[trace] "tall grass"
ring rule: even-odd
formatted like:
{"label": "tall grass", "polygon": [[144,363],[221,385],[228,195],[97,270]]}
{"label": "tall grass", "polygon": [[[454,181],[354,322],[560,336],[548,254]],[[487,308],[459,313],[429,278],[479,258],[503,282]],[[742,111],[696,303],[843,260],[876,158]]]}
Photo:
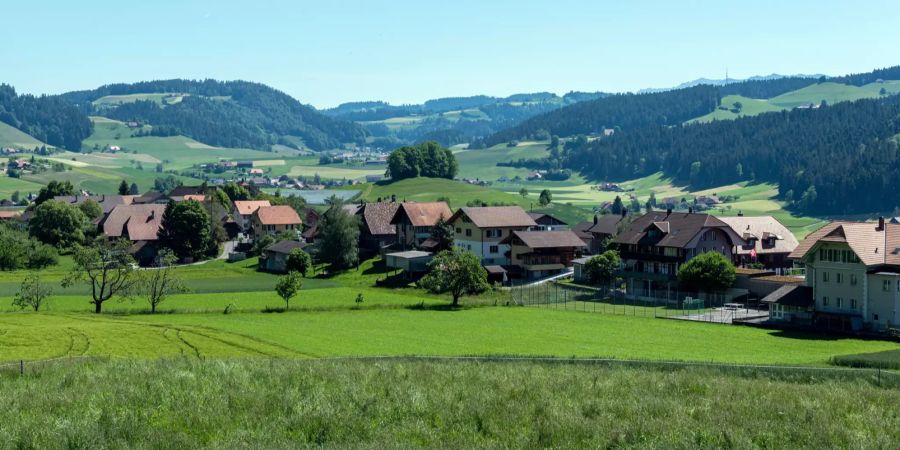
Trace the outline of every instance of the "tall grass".
{"label": "tall grass", "polygon": [[0,375],[0,446],[7,448],[102,448],[106,447],[209,448],[364,447],[368,448],[427,447],[466,448],[527,447],[588,448],[609,447],[670,448],[828,448],[843,447],[890,448],[900,441],[900,390],[885,389],[866,383],[833,380],[783,379],[762,373],[730,374],[704,369],[657,369],[528,363],[349,361],[224,360],[204,361],[178,359],[153,361],[119,360],[49,368],[22,378],[10,374]]}

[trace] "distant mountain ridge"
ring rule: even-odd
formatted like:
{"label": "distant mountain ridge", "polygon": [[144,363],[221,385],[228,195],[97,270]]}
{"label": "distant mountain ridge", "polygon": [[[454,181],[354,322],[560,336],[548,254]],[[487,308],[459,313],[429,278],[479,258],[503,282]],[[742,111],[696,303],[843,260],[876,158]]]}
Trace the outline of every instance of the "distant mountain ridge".
{"label": "distant mountain ridge", "polygon": [[[263,84],[244,81],[229,81],[172,79],[123,84],[105,85],[93,90],[69,92],[61,95],[87,114],[97,114],[124,121],[135,121],[152,125],[151,134],[164,136],[181,134],[210,145],[225,147],[267,149],[276,144],[299,148],[301,142],[314,151],[340,147],[345,143],[363,143],[368,134],[363,127],[351,122],[326,116],[286,94]],[[166,104],[142,99],[120,104],[94,104],[96,100],[109,96],[162,93],[184,94],[177,103]]]}

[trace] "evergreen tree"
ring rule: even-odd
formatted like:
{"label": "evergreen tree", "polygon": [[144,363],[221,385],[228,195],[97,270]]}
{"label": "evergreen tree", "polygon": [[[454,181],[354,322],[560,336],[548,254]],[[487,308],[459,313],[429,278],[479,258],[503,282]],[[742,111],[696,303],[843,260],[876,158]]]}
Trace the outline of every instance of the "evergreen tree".
{"label": "evergreen tree", "polygon": [[126,180],[123,179],[120,183],[118,187],[118,194],[121,195],[128,195],[129,190],[129,186]]}

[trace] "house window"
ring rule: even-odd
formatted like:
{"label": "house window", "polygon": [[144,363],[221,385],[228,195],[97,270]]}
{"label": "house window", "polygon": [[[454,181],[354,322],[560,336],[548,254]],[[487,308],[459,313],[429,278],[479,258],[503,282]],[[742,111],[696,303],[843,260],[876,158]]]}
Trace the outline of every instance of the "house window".
{"label": "house window", "polygon": [[471,234],[471,229],[467,229],[465,230],[465,234],[467,237],[471,237],[472,233]]}
{"label": "house window", "polygon": [[455,230],[455,231],[457,234],[461,234],[462,232],[461,228],[457,227]]}
{"label": "house window", "polygon": [[873,320],[878,322],[879,318],[878,314],[873,314]]}
{"label": "house window", "polygon": [[841,284],[839,283],[843,283],[842,282],[843,277],[842,276],[843,274],[839,272],[837,273],[836,274],[836,283]]}
{"label": "house window", "polygon": [[856,299],[850,299],[850,307],[851,309],[855,309],[857,308],[857,304]]}
{"label": "house window", "polygon": [[828,272],[823,271],[822,274],[822,281],[824,282],[828,282],[829,280],[829,276]]}
{"label": "house window", "polygon": [[857,283],[857,278],[855,274],[851,274],[850,277],[850,284],[852,285],[856,285]]}
{"label": "house window", "polygon": [[499,247],[495,245],[493,245],[489,247],[489,253],[490,253],[494,254],[499,253]]}
{"label": "house window", "polygon": [[822,302],[823,306],[828,306],[829,304],[829,299],[827,296],[823,296],[822,298]]}
{"label": "house window", "polygon": [[837,297],[836,300],[836,304],[837,308],[842,308],[843,306],[843,301],[842,297]]}

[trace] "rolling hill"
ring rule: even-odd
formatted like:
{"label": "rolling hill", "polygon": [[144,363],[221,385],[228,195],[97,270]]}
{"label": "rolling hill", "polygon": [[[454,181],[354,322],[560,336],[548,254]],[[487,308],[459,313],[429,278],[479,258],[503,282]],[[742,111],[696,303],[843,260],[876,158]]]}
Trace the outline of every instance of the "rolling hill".
{"label": "rolling hill", "polygon": [[81,141],[91,134],[91,123],[84,113],[59,96],[48,96],[18,95],[13,87],[5,84],[0,84],[0,123],[4,123],[21,132],[17,133],[7,130],[2,134],[6,135],[0,138],[9,140],[10,144],[23,143],[32,148],[34,143],[27,135],[38,141],[53,146],[76,150],[80,148]]}
{"label": "rolling hill", "polygon": [[[648,126],[671,126],[686,122],[704,122],[748,116],[798,107],[819,105],[823,101],[828,104],[870,98],[875,98],[900,92],[900,71],[900,65],[865,73],[827,78],[796,77],[762,78],[720,85],[703,84],[687,88],[641,94],[620,94],[576,104],[535,116],[514,127],[498,132],[485,139],[485,145],[490,146],[512,140],[533,138],[536,133],[543,131],[563,137],[578,134],[600,133],[603,128],[633,129]],[[703,99],[710,96],[716,98],[711,104]],[[742,108],[736,108],[734,102],[741,102]]]}
{"label": "rolling hill", "polygon": [[332,117],[356,121],[366,127],[375,137],[375,143],[388,146],[428,140],[435,140],[446,146],[470,142],[517,124],[530,117],[575,103],[604,97],[609,95],[601,92],[571,92],[561,96],[547,92],[516,94],[506,97],[476,96],[433,99],[417,105],[392,105],[380,101],[347,103],[321,111]]}
{"label": "rolling hill", "polygon": [[351,122],[326,116],[282,92],[262,84],[243,81],[189,80],[175,79],[103,86],[94,90],[69,92],[61,96],[85,112],[127,122],[131,121],[152,125],[151,134],[155,136],[170,136],[183,135],[211,146],[268,150],[275,146],[321,150],[339,148],[348,143],[363,143],[368,133],[363,127]]}

